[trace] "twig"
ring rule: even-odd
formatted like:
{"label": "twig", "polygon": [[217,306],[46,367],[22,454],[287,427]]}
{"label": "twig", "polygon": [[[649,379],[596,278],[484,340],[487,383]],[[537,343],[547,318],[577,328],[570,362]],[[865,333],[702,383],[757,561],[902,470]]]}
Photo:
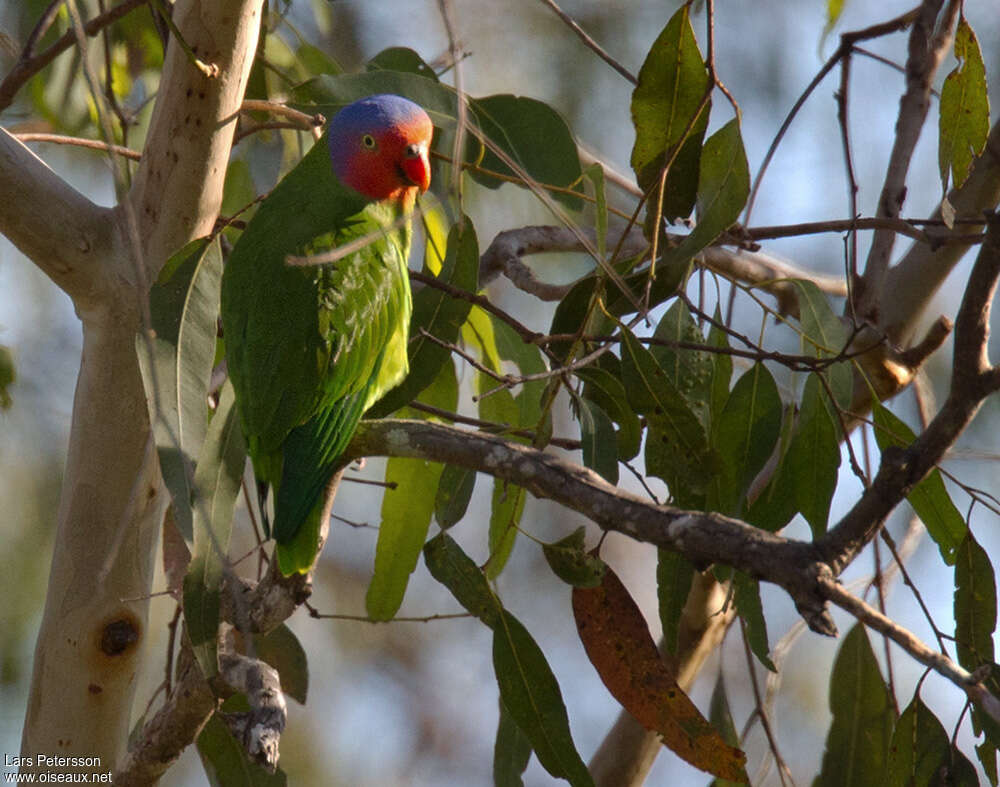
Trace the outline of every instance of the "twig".
{"label": "twig", "polygon": [[[781,756],[777,745],[777,741],[766,713],[757,678],[754,657],[751,650],[744,620],[740,616],[739,623],[745,658],[747,664],[748,676],[755,702],[754,715],[759,721],[767,739],[770,752],[777,764],[780,782],[785,785],[787,777],[789,783],[795,785],[787,765]],[[753,782],[760,783],[767,773],[759,773]],[[762,763],[761,768],[765,767],[766,763]]]}
{"label": "twig", "polygon": [[968,697],[995,720],[1000,721],[1000,700],[994,696],[970,673],[943,654],[930,649],[911,633],[857,597],[849,593],[838,583],[828,578],[821,577],[817,583],[823,595],[867,626],[892,640],[914,659],[937,672],[965,692]]}
{"label": "twig", "polygon": [[107,152],[137,161],[141,159],[141,153],[132,149],[98,140],[93,140],[56,134],[33,132],[18,132],[11,135],[23,142],[43,142],[75,146]]}
{"label": "twig", "polygon": [[469,612],[455,613],[437,613],[425,616],[397,616],[387,620],[376,620],[367,616],[332,613],[322,613],[310,609],[310,617],[317,619],[324,619],[367,623],[374,624],[408,622],[414,622],[425,623],[443,620],[452,620],[473,617]]}
{"label": "twig", "polygon": [[547,6],[580,38],[582,42],[629,82],[634,85],[638,84],[637,78],[626,68],[609,54],[591,37],[565,12],[552,0],[540,0]]}
{"label": "twig", "polygon": [[[413,409],[451,421],[476,427],[492,434],[505,434],[532,439],[536,438],[536,433],[531,430],[519,428],[512,428],[507,424],[496,423],[452,412],[414,400],[407,406]],[[581,450],[581,441],[558,437],[549,437],[548,443],[567,450]]]}
{"label": "twig", "polygon": [[846,33],[841,36],[841,43],[838,49],[823,65],[793,105],[771,143],[753,183],[744,213],[744,223],[748,223],[763,178],[777,149],[798,113],[810,96],[836,64],[852,50],[856,42],[879,37],[904,29],[911,24],[915,15],[915,11],[909,11],[900,16],[886,22],[873,25],[862,30]]}

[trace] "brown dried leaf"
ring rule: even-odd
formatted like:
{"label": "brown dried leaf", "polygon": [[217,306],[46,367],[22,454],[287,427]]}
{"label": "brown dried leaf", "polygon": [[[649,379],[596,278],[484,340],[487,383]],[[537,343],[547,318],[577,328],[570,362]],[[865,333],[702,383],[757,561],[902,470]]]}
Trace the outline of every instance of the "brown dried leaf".
{"label": "brown dried leaf", "polygon": [[660,734],[665,745],[690,764],[721,778],[748,784],[745,768],[746,755],[739,749],[728,745],[677,684],[676,678],[661,657],[640,610],[615,573],[608,567],[601,585],[591,588],[574,587],[572,594],[573,608],[579,634],[588,656],[609,691],[643,726]]}

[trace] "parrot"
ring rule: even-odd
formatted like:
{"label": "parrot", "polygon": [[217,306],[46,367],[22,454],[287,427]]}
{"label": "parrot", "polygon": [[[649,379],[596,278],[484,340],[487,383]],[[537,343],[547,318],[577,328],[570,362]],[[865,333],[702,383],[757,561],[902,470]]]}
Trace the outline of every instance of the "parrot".
{"label": "parrot", "polygon": [[[412,307],[408,271],[412,215],[417,195],[430,187],[429,153],[434,126],[424,109],[399,95],[381,94],[357,100],[338,111],[314,146],[261,203],[231,251],[224,268],[221,292],[221,317],[226,360],[241,425],[261,497],[265,531],[269,528],[264,504],[269,487],[275,499],[270,531],[276,543],[274,552],[281,574],[309,573],[316,559],[325,491],[364,412],[408,373],[407,344]],[[289,256],[312,257],[354,244],[341,258],[318,265],[289,265]]]}

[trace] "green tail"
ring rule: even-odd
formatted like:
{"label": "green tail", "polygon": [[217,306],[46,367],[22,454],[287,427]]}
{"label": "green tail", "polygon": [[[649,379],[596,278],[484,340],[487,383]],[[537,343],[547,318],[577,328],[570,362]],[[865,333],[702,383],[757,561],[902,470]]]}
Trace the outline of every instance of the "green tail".
{"label": "green tail", "polygon": [[281,480],[276,493],[273,535],[277,543],[276,553],[282,573],[287,575],[296,571],[304,573],[311,569],[317,554],[320,519],[324,502],[324,492],[333,474],[341,463],[341,455],[349,442],[363,413],[368,392],[365,388],[325,408],[306,423],[290,432],[283,447],[283,463]]}

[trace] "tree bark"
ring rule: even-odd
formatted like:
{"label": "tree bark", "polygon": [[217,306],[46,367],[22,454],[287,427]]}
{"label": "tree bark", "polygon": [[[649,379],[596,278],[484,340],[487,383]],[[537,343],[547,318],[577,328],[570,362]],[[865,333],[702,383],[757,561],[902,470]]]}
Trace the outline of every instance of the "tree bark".
{"label": "tree bark", "polygon": [[57,533],[44,615],[36,646],[33,677],[22,740],[22,755],[34,759],[21,770],[80,772],[80,768],[53,767],[33,755],[98,758],[101,765],[89,770],[110,771],[126,751],[132,702],[141,663],[159,528],[167,501],[150,432],[148,408],[137,358],[136,338],[142,330],[148,286],[167,257],[186,242],[211,230],[218,210],[229,152],[260,29],[262,0],[179,0],[172,11],[182,35],[199,59],[217,66],[217,75],[205,74],[173,39],[167,49],[158,100],[142,160],[129,196],[116,210],[99,209],[67,187],[22,146],[0,131],[0,199],[12,209],[0,221],[1,229],[72,298],[82,322],[84,346],[74,403],[69,451],[58,513]]}

